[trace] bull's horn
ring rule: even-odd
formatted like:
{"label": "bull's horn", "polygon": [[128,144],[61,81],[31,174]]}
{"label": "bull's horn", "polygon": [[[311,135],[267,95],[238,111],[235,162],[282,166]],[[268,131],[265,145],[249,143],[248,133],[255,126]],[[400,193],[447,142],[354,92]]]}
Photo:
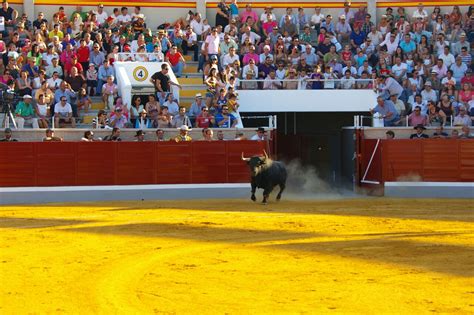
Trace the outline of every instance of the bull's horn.
{"label": "bull's horn", "polygon": [[246,158],[245,159],[244,154],[242,151],[241,159],[244,161],[249,161],[250,159],[251,158]]}
{"label": "bull's horn", "polygon": [[268,158],[268,156],[265,150],[263,150],[264,155],[267,160]]}

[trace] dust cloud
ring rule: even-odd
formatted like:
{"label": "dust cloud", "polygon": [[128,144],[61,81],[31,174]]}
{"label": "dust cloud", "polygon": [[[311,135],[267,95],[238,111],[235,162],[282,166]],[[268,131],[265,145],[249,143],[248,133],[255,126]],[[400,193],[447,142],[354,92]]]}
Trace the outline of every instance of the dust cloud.
{"label": "dust cloud", "polygon": [[[292,161],[285,163],[288,173],[288,177],[286,185],[286,189],[283,195],[283,199],[298,199],[302,200],[319,199],[337,199],[350,197],[354,197],[356,195],[351,191],[350,191],[336,187],[325,181],[318,175],[316,168],[312,166],[302,165],[299,160],[292,160]],[[279,191],[279,187],[275,187],[274,191]]]}

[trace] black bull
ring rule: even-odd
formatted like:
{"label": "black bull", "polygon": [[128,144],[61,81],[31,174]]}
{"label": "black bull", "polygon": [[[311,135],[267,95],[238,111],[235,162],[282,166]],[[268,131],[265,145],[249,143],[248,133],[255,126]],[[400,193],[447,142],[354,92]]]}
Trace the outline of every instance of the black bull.
{"label": "black bull", "polygon": [[256,202],[255,192],[257,187],[264,189],[262,203],[266,203],[268,198],[274,187],[278,185],[280,186],[280,190],[276,198],[278,202],[281,198],[282,193],[286,186],[287,172],[285,165],[282,162],[274,161],[267,156],[266,152],[264,152],[264,156],[254,156],[250,158],[245,158],[242,152],[242,160],[246,161],[249,166],[251,173],[251,199]]}

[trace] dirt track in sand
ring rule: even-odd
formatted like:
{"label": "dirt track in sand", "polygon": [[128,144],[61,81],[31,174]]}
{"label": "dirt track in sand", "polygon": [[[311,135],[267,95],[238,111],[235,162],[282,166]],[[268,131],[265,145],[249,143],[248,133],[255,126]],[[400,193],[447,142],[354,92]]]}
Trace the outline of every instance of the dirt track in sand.
{"label": "dirt track in sand", "polygon": [[166,312],[185,313],[329,313],[399,313],[412,314],[438,312],[462,314],[474,314],[474,280],[473,204],[467,200],[393,200],[380,198],[324,201],[289,201],[263,206],[245,200],[91,203],[61,204],[3,207],[0,212],[0,314],[43,313],[95,314],[145,314]]}

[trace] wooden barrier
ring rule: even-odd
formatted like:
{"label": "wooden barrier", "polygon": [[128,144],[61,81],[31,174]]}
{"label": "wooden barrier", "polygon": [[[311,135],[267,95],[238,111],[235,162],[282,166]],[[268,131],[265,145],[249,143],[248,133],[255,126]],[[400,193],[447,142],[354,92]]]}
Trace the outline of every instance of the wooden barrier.
{"label": "wooden barrier", "polygon": [[171,142],[58,142],[0,143],[0,187],[55,186],[112,185],[157,184],[222,183],[242,183],[249,182],[248,166],[240,160],[242,151],[247,156],[262,154],[264,149],[268,150],[266,142],[256,141],[216,141],[212,142],[196,141],[179,143]]}
{"label": "wooden barrier", "polygon": [[[438,182],[474,182],[474,141],[467,139],[434,139],[412,140],[408,139],[390,140],[380,140],[379,147],[375,154],[372,162],[366,176],[367,180],[380,182],[380,187],[384,182],[391,181],[415,181]],[[359,184],[368,167],[369,161],[375,147],[376,139],[360,139],[358,158],[358,174]]]}

